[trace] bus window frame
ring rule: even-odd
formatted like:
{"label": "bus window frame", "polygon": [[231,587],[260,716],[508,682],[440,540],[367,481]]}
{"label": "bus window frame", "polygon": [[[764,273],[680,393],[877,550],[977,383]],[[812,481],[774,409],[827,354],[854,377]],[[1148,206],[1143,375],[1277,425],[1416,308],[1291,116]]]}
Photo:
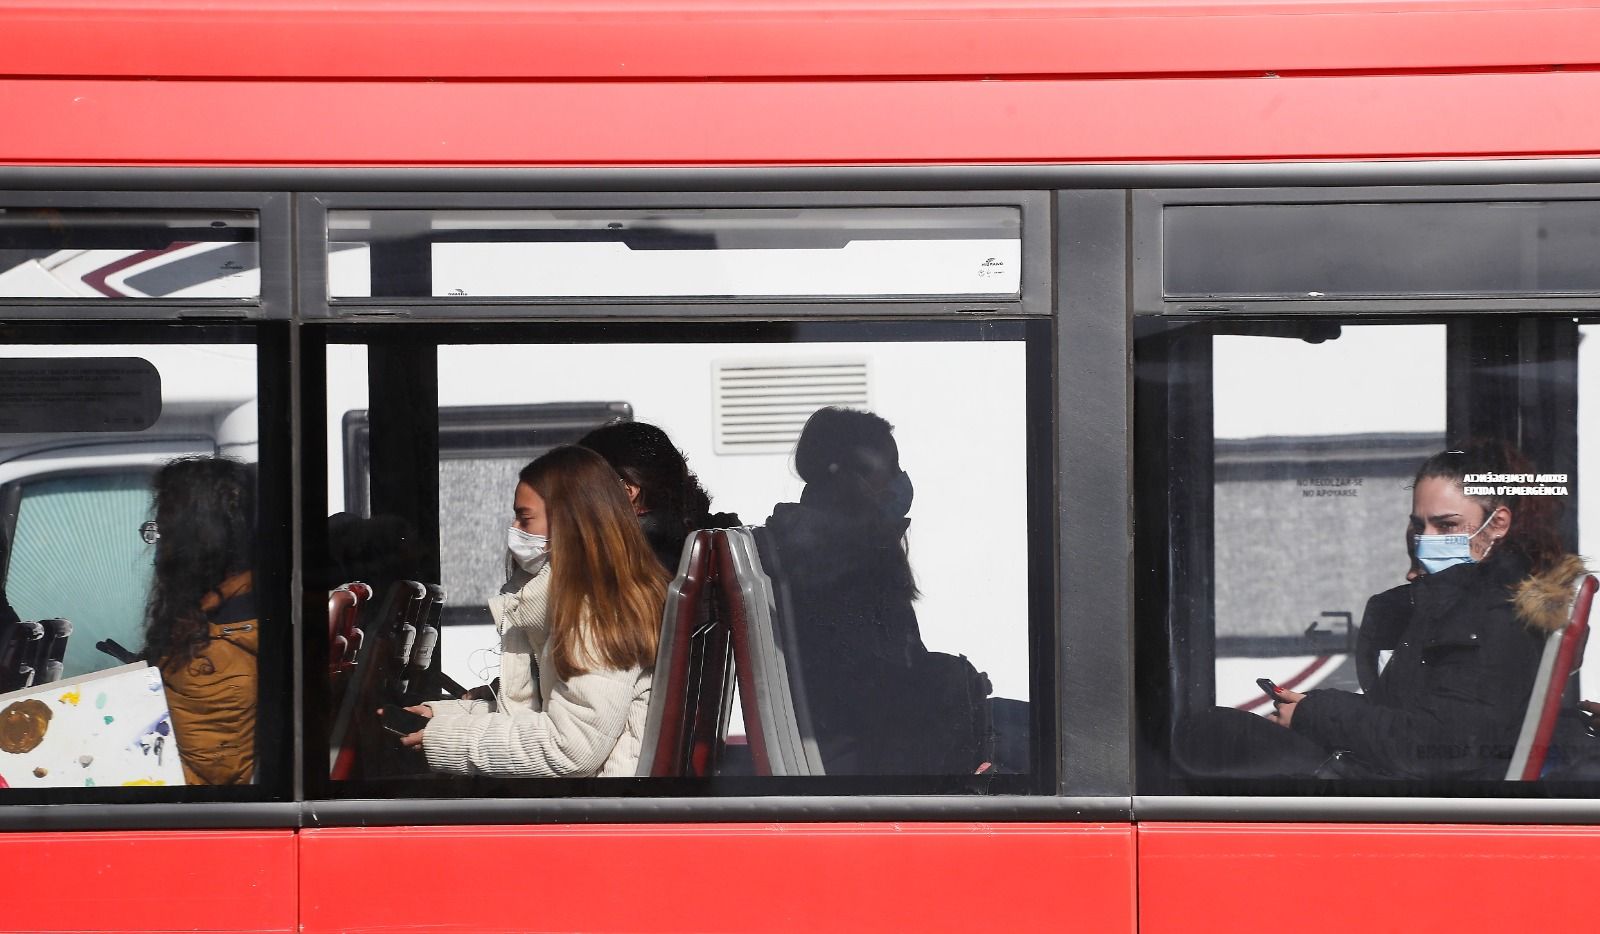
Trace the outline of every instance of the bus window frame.
{"label": "bus window frame", "polygon": [[294,687],[299,646],[297,601],[291,598],[296,563],[297,517],[292,510],[294,473],[289,322],[268,320],[178,321],[139,319],[95,322],[91,328],[73,320],[30,320],[0,324],[0,340],[12,346],[41,345],[228,345],[256,348],[257,459],[257,514],[284,516],[280,523],[261,522],[257,528],[256,593],[259,618],[275,622],[264,628],[260,670],[261,699],[295,695],[277,707],[278,723],[263,715],[270,705],[258,706],[258,748],[276,743],[276,752],[257,758],[274,762],[277,774],[247,786],[112,789],[13,789],[0,792],[0,829],[70,827],[117,829],[156,827],[294,826],[298,825],[299,707]]}
{"label": "bus window frame", "polygon": [[286,320],[291,317],[293,296],[290,233],[290,193],[262,191],[106,191],[86,190],[41,191],[13,188],[0,188],[0,207],[11,206],[82,210],[159,209],[194,211],[251,210],[257,212],[257,256],[260,275],[258,295],[252,298],[98,299],[0,297],[0,319],[71,319]]}
{"label": "bus window frame", "polygon": [[[311,191],[297,196],[295,225],[300,244],[299,309],[304,320],[399,317],[421,319],[436,315],[451,318],[621,317],[644,314],[673,318],[749,317],[758,312],[768,318],[866,314],[921,316],[995,314],[1048,316],[1051,312],[1053,269],[1051,252],[1049,191],[1037,190],[900,191],[868,189],[856,191],[714,191],[582,192],[548,191],[536,193]],[[970,207],[974,206],[1017,207],[1021,213],[1021,278],[1016,296],[931,296],[905,297],[862,295],[794,299],[753,296],[647,296],[611,298],[601,296],[515,297],[461,301],[448,298],[333,298],[328,291],[328,214],[340,210],[470,210],[571,209],[908,208]]]}
{"label": "bus window frame", "polygon": [[[1291,326],[1320,319],[1494,325],[1501,321],[1594,319],[1600,295],[1566,292],[1440,297],[1394,295],[1312,299],[1228,296],[1216,301],[1166,297],[1162,219],[1166,206],[1191,205],[1530,202],[1600,199],[1593,162],[1589,172],[1570,177],[1552,162],[1511,183],[1487,184],[1494,176],[1453,180],[1445,176],[1465,167],[1445,163],[1438,178],[1397,176],[1394,185],[1378,187],[1328,167],[1327,176],[1310,179],[1318,188],[1264,182],[1261,188],[1134,189],[1130,193],[1131,314],[1140,321],[1140,341],[1165,328],[1176,334],[1190,324],[1241,324],[1274,320]],[[1292,789],[1301,797],[1280,795],[1265,786],[1240,794],[1193,795],[1167,773],[1166,736],[1171,710],[1151,719],[1150,710],[1173,701],[1159,685],[1166,682],[1174,620],[1164,618],[1169,611],[1183,614],[1190,657],[1198,651],[1209,664],[1215,654],[1213,632],[1193,633],[1196,596],[1148,566],[1140,569],[1134,627],[1138,735],[1134,739],[1139,779],[1134,782],[1133,807],[1141,819],[1209,819],[1392,820],[1396,814],[1420,820],[1565,820],[1567,815],[1600,813],[1600,802],[1576,797],[1540,802],[1526,800],[1549,793],[1540,787],[1494,786],[1495,795],[1452,807],[1421,784],[1360,787],[1348,783],[1331,797],[1325,787]],[[1203,515],[1173,526],[1170,512],[1154,531],[1155,515],[1142,492],[1168,483],[1166,454],[1155,460],[1135,453],[1135,523],[1143,530],[1133,542],[1136,556],[1152,553],[1136,539],[1155,535],[1163,541],[1167,562],[1192,560],[1189,550],[1200,543],[1209,561],[1212,535]],[[1446,375],[1453,395],[1449,423],[1458,427],[1471,410],[1458,397],[1465,386],[1462,368],[1452,363]],[[1210,423],[1209,400],[1167,388],[1166,402]],[[1137,414],[1130,447],[1151,443],[1143,414]],[[1187,479],[1209,485],[1209,462],[1203,469],[1188,463]],[[1208,687],[1211,675],[1207,670],[1183,690]],[[1192,376],[1209,379],[1209,353],[1204,372]],[[1174,551],[1174,537],[1186,543]]]}
{"label": "bus window frame", "polygon": [[1132,308],[1136,315],[1216,316],[1221,315],[1336,315],[1352,313],[1425,314],[1499,311],[1539,312],[1557,304],[1572,312],[1600,310],[1600,292],[1533,291],[1495,295],[1438,297],[1428,293],[1297,299],[1274,296],[1227,295],[1216,299],[1189,297],[1169,298],[1165,291],[1165,240],[1162,227],[1165,209],[1179,206],[1306,205],[1336,205],[1366,203],[1453,203],[1593,201],[1600,212],[1600,184],[1437,184],[1424,185],[1324,187],[1144,189],[1132,191]]}
{"label": "bus window frame", "polygon": [[[1027,581],[1031,729],[1041,738],[1029,747],[1047,758],[1028,774],[983,777],[947,776],[722,777],[708,782],[691,779],[539,779],[412,777],[333,782],[327,778],[325,748],[329,723],[324,716],[302,720],[306,744],[304,787],[320,813],[364,814],[361,798],[404,798],[471,815],[489,802],[497,813],[520,799],[531,813],[565,801],[592,801],[614,795],[661,795],[644,799],[641,809],[680,797],[715,806],[717,801],[828,800],[844,796],[946,797],[952,800],[1049,798],[1060,790],[1059,703],[1031,703],[1031,698],[1057,698],[1054,661],[1060,646],[1057,607],[1053,594],[1054,558],[1030,559]],[[991,315],[932,321],[901,318],[843,321],[833,319],[656,321],[634,319],[624,322],[586,320],[580,311],[564,321],[513,321],[310,322],[301,330],[303,371],[301,423],[305,437],[323,439],[327,431],[323,386],[314,383],[329,345],[354,343],[373,348],[410,348],[435,357],[440,346],[455,344],[566,344],[616,340],[669,347],[676,343],[735,342],[770,348],[837,341],[949,340],[966,331],[966,341],[981,342],[984,324],[1008,325],[1026,345],[1025,402],[1030,425],[1045,424],[1052,404],[1049,367],[1058,333],[1046,319]],[[1048,427],[1030,427],[1024,455],[1028,481],[1028,555],[1053,555],[1055,438]],[[318,629],[303,631],[303,697],[315,708],[325,697],[326,636]],[[309,542],[326,532],[326,505],[317,491],[306,490],[301,520]],[[424,550],[438,539],[437,516],[409,516]],[[299,459],[307,477],[326,473],[326,451],[313,455],[307,446]],[[327,599],[308,589],[301,618],[316,619]],[[797,324],[813,332],[802,340],[783,332]],[[436,388],[423,386],[419,396],[437,398]],[[719,785],[734,792],[717,799]],[[746,522],[760,523],[765,517],[745,516]]]}
{"label": "bus window frame", "polygon": [[[1513,185],[1527,197],[1547,197],[1568,183],[1594,187],[1600,168],[1592,159],[1251,165],[1128,165],[553,169],[301,168],[140,168],[0,170],[0,176],[40,188],[94,184],[197,192],[265,188],[303,192],[335,189],[382,194],[399,187],[419,201],[438,204],[468,193],[503,204],[531,190],[582,193],[603,189],[621,203],[638,203],[636,191],[667,192],[695,203],[726,192],[761,190],[792,201],[797,191],[946,190],[1020,190],[1055,195],[1056,224],[1049,227],[1054,337],[1057,560],[1061,796],[1020,798],[906,796],[652,799],[596,798],[483,801],[468,809],[453,801],[298,801],[293,810],[300,825],[359,823],[588,820],[972,818],[1125,819],[1133,813],[1156,820],[1199,816],[1254,820],[1294,818],[1537,821],[1593,820],[1600,802],[1351,798],[1154,798],[1136,793],[1129,763],[1137,739],[1116,707],[1133,703],[1132,668],[1105,673],[1112,690],[1086,709],[1068,703],[1079,683],[1069,673],[1092,660],[1132,652],[1133,613],[1116,618],[1118,600],[1132,601],[1132,560],[1125,531],[1133,512],[1109,502],[1133,455],[1131,414],[1117,411],[1117,399],[1132,376],[1115,377],[1131,350],[1130,317],[1149,314],[1119,281],[1138,282],[1126,227],[1153,186],[1211,186],[1159,193],[1167,197],[1228,186],[1272,186],[1262,197],[1304,201],[1311,191],[1335,200],[1363,186],[1408,186],[1442,201]],[[1578,310],[1569,295],[1556,300],[1485,298],[1431,305],[1410,300],[1250,306],[1257,314],[1381,313],[1405,316],[1457,311],[1547,310],[1556,303]],[[133,816],[158,812],[117,805],[97,819],[82,817],[105,809],[58,806],[25,809],[36,825],[171,826],[162,820],[217,827],[253,822],[210,806],[172,810],[158,820]],[[964,302],[928,308],[849,300],[832,312],[840,317],[960,314]],[[709,303],[652,305],[626,317],[671,318],[696,309],[701,321],[724,314]],[[457,306],[448,309],[450,320],[499,319],[495,308]],[[800,317],[806,309],[754,302],[772,317]],[[1091,586],[1111,599],[1101,607],[1073,599]],[[300,249],[323,249],[321,230],[300,241]],[[1086,519],[1109,513],[1115,522],[1098,530]],[[307,195],[292,194],[298,226]],[[1096,206],[1074,218],[1064,212],[1072,204]],[[1111,569],[1104,581],[1087,580],[1096,566]],[[320,441],[296,433],[296,451]],[[1198,310],[1160,308],[1180,320]],[[606,309],[584,308],[579,317],[602,318]],[[400,319],[375,306],[371,320]],[[1085,241],[1110,230],[1110,244]],[[1101,497],[1089,504],[1075,498],[1087,492]],[[1119,773],[1130,777],[1119,784],[1105,778]],[[295,317],[309,324],[310,305]]]}
{"label": "bus window frame", "polygon": [[[1335,786],[1319,780],[1190,780],[1174,775],[1170,751],[1174,715],[1181,705],[1212,705],[1215,646],[1212,513],[1214,446],[1209,395],[1175,379],[1174,358],[1166,356],[1176,338],[1205,341],[1203,348],[1182,359],[1188,379],[1197,384],[1211,381],[1211,338],[1231,333],[1246,334],[1276,326],[1284,337],[1313,323],[1302,314],[1140,316],[1135,337],[1148,348],[1136,361],[1139,377],[1136,430],[1135,552],[1139,566],[1139,608],[1135,617],[1137,717],[1140,731],[1135,806],[1172,819],[1205,819],[1243,808],[1253,821],[1293,812],[1300,819],[1383,819],[1413,801],[1426,804],[1467,791],[1487,814],[1522,813],[1522,820],[1535,819],[1512,803],[1562,794],[1567,804],[1584,804],[1582,793],[1600,790],[1600,783],[1544,783],[1339,780]],[[1459,335],[1464,329],[1485,324],[1530,340],[1546,329],[1524,327],[1529,323],[1576,328],[1577,322],[1600,323],[1597,312],[1551,308],[1549,299],[1538,312],[1492,306],[1484,299],[1476,313],[1425,311],[1408,314],[1365,315],[1329,307],[1317,316],[1330,324],[1367,326],[1437,324],[1447,329],[1448,438],[1472,433],[1467,417],[1476,409],[1468,370],[1473,364],[1492,369],[1496,360],[1471,360],[1476,356]],[[1558,430],[1549,436],[1576,454],[1576,434]],[[1568,529],[1575,540],[1575,505],[1568,509]],[[1168,557],[1158,568],[1151,558],[1159,552]],[[1202,569],[1192,576],[1183,569],[1196,563]],[[1435,814],[1449,809],[1421,808]]]}
{"label": "bus window frame", "polygon": [[[1202,819],[1542,823],[1590,823],[1600,816],[1600,801],[1502,799],[1197,797],[1141,795],[1131,779],[1138,737],[1131,725],[1133,665],[1101,672],[1108,687],[1087,709],[1068,703],[1090,661],[1133,655],[1135,614],[1115,610],[1133,603],[1132,499],[1113,504],[1118,476],[1131,488],[1134,433],[1131,394],[1131,316],[1231,313],[1246,309],[1156,307],[1138,302],[1124,284],[1139,281],[1127,226],[1142,198],[1258,186],[1297,201],[1379,186],[1378,193],[1414,188],[1456,201],[1469,191],[1512,187],[1529,196],[1544,196],[1565,186],[1600,184],[1600,164],[1589,158],[1248,164],[1147,164],[553,168],[523,167],[103,167],[31,166],[0,168],[0,184],[56,203],[68,192],[117,200],[133,190],[165,205],[193,194],[200,202],[248,191],[283,191],[295,209],[293,233],[303,235],[301,206],[314,191],[385,192],[397,189],[434,202],[472,191],[484,197],[517,198],[528,192],[606,192],[626,202],[633,192],[666,192],[692,199],[697,192],[757,191],[770,193],[968,190],[1056,193],[1051,210],[1094,204],[1087,214],[1060,216],[1049,228],[1053,283],[1056,485],[1058,522],[1056,560],[1061,794],[1021,798],[912,796],[520,800],[483,801],[468,810],[455,801],[307,801],[297,787],[294,801],[253,804],[21,804],[0,808],[0,826],[40,829],[298,826],[405,823],[738,820],[863,820],[968,819],[1081,821]],[[1554,302],[1496,298],[1425,307],[1419,300],[1251,308],[1286,315],[1374,310],[1401,316],[1442,311],[1548,309]],[[91,320],[109,317],[119,303],[105,302],[42,314]],[[283,342],[296,387],[313,376],[297,341]],[[289,281],[307,265],[270,269],[263,253],[263,300],[276,274]],[[290,438],[296,455],[326,442],[296,427]],[[152,313],[152,305],[122,304],[121,319]],[[1108,595],[1108,604],[1096,607],[1072,598],[1081,592]],[[665,317],[686,313],[684,306],[655,305],[649,314]],[[310,318],[286,299],[281,308],[297,324]],[[865,314],[872,302],[842,306],[840,315]],[[320,228],[296,250],[323,248]],[[1084,234],[1117,236],[1110,244],[1083,241]],[[797,316],[797,309],[766,305],[774,315]],[[1109,514],[1114,521],[1098,529],[1087,519]],[[296,639],[300,632],[300,600],[293,599]],[[958,305],[911,312],[961,312]],[[399,318],[375,307],[372,320]],[[1065,439],[1094,440],[1074,450]]]}

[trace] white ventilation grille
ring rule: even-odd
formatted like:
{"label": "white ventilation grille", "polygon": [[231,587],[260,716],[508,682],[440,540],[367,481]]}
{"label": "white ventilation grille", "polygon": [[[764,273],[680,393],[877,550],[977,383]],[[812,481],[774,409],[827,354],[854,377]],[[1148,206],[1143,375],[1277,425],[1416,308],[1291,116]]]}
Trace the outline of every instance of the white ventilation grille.
{"label": "white ventilation grille", "polygon": [[717,454],[790,453],[807,419],[817,409],[828,406],[870,408],[869,367],[865,360],[834,360],[803,361],[720,361],[713,363],[715,444]]}

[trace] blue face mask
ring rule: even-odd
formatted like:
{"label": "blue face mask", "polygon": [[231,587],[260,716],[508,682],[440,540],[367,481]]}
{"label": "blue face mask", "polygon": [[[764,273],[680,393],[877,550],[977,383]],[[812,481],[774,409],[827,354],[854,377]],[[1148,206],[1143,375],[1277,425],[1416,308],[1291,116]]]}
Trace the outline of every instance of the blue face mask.
{"label": "blue face mask", "polygon": [[1470,534],[1439,534],[1433,535],[1417,534],[1414,538],[1415,557],[1428,574],[1435,574],[1457,565],[1477,563],[1471,553],[1470,540],[1485,529],[1493,517],[1495,511],[1491,511],[1489,516],[1478,530]]}

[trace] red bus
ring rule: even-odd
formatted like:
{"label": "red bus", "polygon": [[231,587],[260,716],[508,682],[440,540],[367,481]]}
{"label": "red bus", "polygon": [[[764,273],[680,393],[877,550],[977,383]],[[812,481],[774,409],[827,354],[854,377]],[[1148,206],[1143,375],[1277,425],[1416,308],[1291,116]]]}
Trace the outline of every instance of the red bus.
{"label": "red bus", "polygon": [[[1582,576],[1561,578],[1560,618],[1489,704],[1490,650],[1467,642],[1383,643],[1369,598],[1406,584],[1431,516],[1408,530],[1418,467],[1443,452],[1514,446],[1521,468],[1474,482],[1516,491],[1477,494],[1490,539],[1540,523],[1568,554],[1600,549],[1600,500],[1582,495],[1600,457],[1600,402],[1599,7],[1528,2],[1020,2],[857,0],[747,5],[674,0],[163,5],[40,1],[1,10],[0,143],[0,589],[16,619],[0,635],[0,846],[14,867],[3,930],[952,930],[1222,931],[1264,922],[1309,931],[1507,929],[1583,916],[1585,883],[1600,864],[1596,781],[1582,739],[1544,755],[1540,716],[1581,728],[1581,642]],[[400,756],[363,713],[388,663],[437,689],[489,681],[499,661],[487,603],[502,583],[507,493],[521,464],[600,425],[631,419],[663,427],[731,523],[686,548],[662,633],[686,668],[657,667],[649,738],[684,755],[626,777],[448,779]],[[974,769],[863,767],[832,758],[825,693],[803,676],[805,622],[765,529],[805,492],[793,451],[810,413],[836,405],[887,418],[916,491],[900,527],[921,645],[984,673],[984,760]],[[169,460],[199,455],[250,464],[258,678],[249,781],[187,785],[155,671],[140,657],[151,579],[151,479]],[[1460,687],[1499,733],[1434,732],[1377,767],[1360,753],[1301,771],[1205,742],[1193,718],[1272,713],[1255,680],[1368,702],[1407,665],[1480,672]],[[1473,544],[1474,573],[1508,566]]]}

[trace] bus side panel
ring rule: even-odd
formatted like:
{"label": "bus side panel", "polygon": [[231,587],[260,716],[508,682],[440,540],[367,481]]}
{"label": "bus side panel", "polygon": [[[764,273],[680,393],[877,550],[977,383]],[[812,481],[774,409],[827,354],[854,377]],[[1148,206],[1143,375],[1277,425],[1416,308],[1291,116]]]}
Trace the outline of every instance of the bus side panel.
{"label": "bus side panel", "polygon": [[1122,933],[1134,930],[1133,838],[1130,826],[954,823],[946,824],[769,824],[309,829],[301,834],[303,932],[544,930],[623,931],[910,931],[1067,930]]}
{"label": "bus side panel", "polygon": [[1138,829],[1140,931],[1144,934],[1198,934],[1280,930],[1303,934],[1347,934],[1358,931],[1401,930],[1411,934],[1434,931],[1531,931],[1552,923],[1563,928],[1594,913],[1593,882],[1600,870],[1600,828],[1441,825],[1189,824],[1141,824]]}
{"label": "bus side panel", "polygon": [[134,832],[0,833],[0,865],[5,866],[5,908],[0,913],[0,929],[7,932],[106,931],[293,931],[296,926],[296,844],[294,831],[163,831]]}
{"label": "bus side panel", "polygon": [[1592,120],[1592,102],[1600,97],[1600,72],[1555,72],[1371,76],[1064,81],[429,82],[0,80],[0,121],[29,131],[0,135],[0,163],[413,164],[726,164],[931,161],[972,162],[1288,159],[1600,153],[1600,121]]}
{"label": "bus side panel", "polygon": [[[1592,61],[1600,11],[1549,4],[1440,2],[1419,4],[1175,3],[1132,4],[873,2],[834,3],[819,17],[804,1],[756,5],[681,2],[672,9],[642,2],[586,5],[482,2],[384,4],[381,16],[353,16],[336,6],[308,4],[291,9],[263,0],[206,6],[205,13],[120,0],[101,0],[92,18],[73,0],[35,0],[18,9],[0,8],[0,33],[9,35],[6,70],[13,75],[122,75],[300,77],[314,59],[317,74],[359,78],[430,77],[475,79],[524,77],[687,78],[804,75],[995,75],[1246,72],[1492,67]],[[249,42],[216,42],[218,35],[249,36]]]}

